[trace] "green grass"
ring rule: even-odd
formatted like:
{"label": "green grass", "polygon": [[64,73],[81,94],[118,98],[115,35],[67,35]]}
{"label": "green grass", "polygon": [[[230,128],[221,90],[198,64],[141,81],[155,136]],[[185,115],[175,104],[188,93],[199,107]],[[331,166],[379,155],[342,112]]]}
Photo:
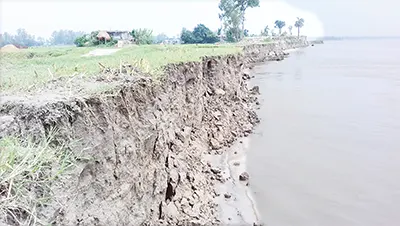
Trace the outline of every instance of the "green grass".
{"label": "green grass", "polygon": [[10,137],[4,138],[0,140],[0,223],[6,219],[19,225],[36,225],[43,222],[37,217],[37,209],[52,200],[52,195],[51,188],[57,181],[74,163],[76,158],[69,152],[60,148],[51,148],[50,143],[51,137],[43,140],[39,144],[35,144],[30,140],[25,143],[21,143],[18,139]]}
{"label": "green grass", "polygon": [[2,91],[23,90],[42,85],[50,80],[63,76],[73,76],[77,75],[92,76],[100,73],[99,63],[111,68],[118,68],[121,62],[136,64],[140,61],[142,69],[151,73],[159,70],[163,66],[170,63],[174,63],[200,60],[202,56],[211,55],[223,55],[240,52],[240,48],[233,45],[172,45],[168,46],[156,45],[126,47],[111,55],[105,56],[82,57],[82,55],[89,53],[95,47],[85,47],[79,48],[73,47],[51,48],[40,48],[26,49],[16,53],[0,53],[1,61],[0,74],[1,76],[0,87]]}

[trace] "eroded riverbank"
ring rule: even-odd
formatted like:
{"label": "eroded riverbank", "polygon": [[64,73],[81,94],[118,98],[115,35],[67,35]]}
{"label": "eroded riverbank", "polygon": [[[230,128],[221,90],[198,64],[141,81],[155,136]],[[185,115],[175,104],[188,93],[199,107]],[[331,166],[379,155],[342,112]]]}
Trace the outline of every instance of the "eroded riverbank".
{"label": "eroded riverbank", "polygon": [[[31,136],[36,142],[47,138],[52,131],[57,130],[51,142],[55,146],[66,148],[79,156],[66,177],[61,178],[46,191],[31,190],[31,196],[51,196],[51,200],[45,205],[35,206],[35,220],[63,225],[79,224],[84,225],[194,225],[219,224],[226,221],[220,216],[215,185],[221,183],[237,183],[221,175],[224,165],[214,166],[207,161],[206,155],[220,155],[231,147],[238,138],[249,135],[258,122],[258,118],[254,111],[257,99],[254,90],[248,88],[246,84],[251,75],[244,70],[253,63],[269,60],[283,60],[283,50],[306,45],[305,41],[292,40],[276,43],[245,46],[243,54],[212,57],[206,57],[200,62],[193,62],[168,65],[165,70],[166,77],[159,81],[154,81],[148,77],[135,77],[123,76],[112,78],[117,88],[103,95],[69,96],[60,95],[56,82],[50,86],[55,89],[48,89],[29,98],[8,96],[2,99],[0,110],[1,128],[0,137],[14,136],[24,140]],[[11,225],[17,221],[31,221],[30,214],[15,207],[12,211],[21,211],[17,216],[2,215],[0,220]],[[235,172],[230,164],[242,160],[222,156],[223,162],[228,163],[228,170],[231,178],[236,177],[244,163]],[[240,193],[247,188],[231,191]],[[97,80],[92,80],[91,84],[96,84]]]}

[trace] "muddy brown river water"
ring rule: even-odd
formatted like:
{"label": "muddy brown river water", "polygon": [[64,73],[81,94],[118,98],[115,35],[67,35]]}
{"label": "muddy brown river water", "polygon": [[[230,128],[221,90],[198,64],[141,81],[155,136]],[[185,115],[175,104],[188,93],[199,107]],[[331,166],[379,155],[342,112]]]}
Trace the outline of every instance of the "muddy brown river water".
{"label": "muddy brown river water", "polygon": [[251,185],[261,217],[267,226],[400,226],[400,40],[375,40],[373,41],[346,41],[330,42],[291,53],[290,57],[284,61],[260,65],[255,68],[256,78],[251,82],[260,86],[261,94],[261,108],[258,112],[262,122],[250,138],[250,148],[247,158],[247,165],[251,178]]}

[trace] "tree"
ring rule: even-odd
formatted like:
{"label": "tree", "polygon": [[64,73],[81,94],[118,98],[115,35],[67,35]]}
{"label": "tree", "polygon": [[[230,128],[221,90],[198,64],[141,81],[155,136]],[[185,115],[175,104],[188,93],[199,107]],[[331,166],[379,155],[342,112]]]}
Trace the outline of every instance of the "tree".
{"label": "tree", "polygon": [[40,46],[44,45],[48,45],[48,43],[46,39],[42,37],[38,37],[36,40],[37,44]]}
{"label": "tree", "polygon": [[148,29],[133,29],[131,33],[131,34],[134,39],[136,43],[136,44],[140,45],[147,44],[152,44],[154,39],[152,34],[152,30]]}
{"label": "tree", "polygon": [[197,43],[195,44],[215,43],[219,41],[219,40],[218,36],[203,24],[199,24],[194,28],[193,32],[183,28],[181,35],[181,40],[186,44],[192,44]]}
{"label": "tree", "polygon": [[76,38],[74,41],[74,43],[77,47],[92,46],[96,46],[101,44],[97,37],[99,31],[93,31],[89,34],[85,34]]}
{"label": "tree", "polygon": [[268,25],[261,31],[261,35],[264,36],[268,36],[269,34],[270,29]]}
{"label": "tree", "polygon": [[169,40],[169,38],[166,34],[162,33],[154,37],[154,43],[158,44],[161,43],[165,42],[165,41]]}
{"label": "tree", "polygon": [[87,37],[85,36],[87,35],[83,35],[83,36],[78,37],[74,40],[74,44],[78,47],[82,47],[85,46],[88,41]]}
{"label": "tree", "polygon": [[185,44],[191,44],[196,43],[196,41],[193,34],[190,30],[188,30],[185,28],[183,28],[181,34],[181,41]]}
{"label": "tree", "polygon": [[219,28],[218,29],[216,33],[218,37],[220,40],[220,41],[224,40],[222,39],[223,35],[222,32],[222,28],[221,27]]}
{"label": "tree", "polygon": [[293,26],[291,24],[288,28],[290,36],[292,36],[292,32]]}
{"label": "tree", "polygon": [[221,0],[219,4],[219,8],[221,12],[219,15],[219,17],[222,23],[223,27],[223,31],[225,34],[227,41],[232,42],[236,42],[240,40],[241,38],[241,29],[240,29],[242,14],[241,16],[241,12],[237,6],[236,1],[237,0]]}
{"label": "tree", "polygon": [[14,42],[13,44],[17,45],[30,47],[31,46],[37,46],[38,44],[35,39],[35,36],[28,34],[26,30],[21,28],[19,30],[18,28],[16,33],[17,33],[14,37]]}
{"label": "tree", "polygon": [[249,30],[248,29],[244,29],[244,33],[243,31],[244,37],[249,37]]}
{"label": "tree", "polygon": [[245,13],[248,8],[259,7],[259,0],[221,0],[219,4],[219,8],[221,12],[218,16],[223,24],[223,29],[228,41],[232,41],[235,42],[241,40],[244,36],[245,29],[244,26],[245,17]]}
{"label": "tree", "polygon": [[239,27],[231,27],[233,28],[229,28],[225,33],[226,37],[226,41],[231,42],[238,42],[241,38],[240,39],[241,34],[240,36],[241,31]]}
{"label": "tree", "polygon": [[12,44],[15,43],[14,36],[6,32],[4,34],[0,34],[0,47],[8,44]]}
{"label": "tree", "polygon": [[54,31],[51,36],[50,41],[52,45],[69,45],[74,44],[74,42],[76,39],[77,38],[85,34],[84,33],[79,31],[77,32],[70,30],[60,30],[58,31]]}
{"label": "tree", "polygon": [[300,30],[304,25],[305,22],[303,18],[301,18],[297,17],[297,20],[294,25],[298,30],[298,37],[300,37]]}
{"label": "tree", "polygon": [[218,36],[221,36],[222,34],[222,28],[218,28],[217,33]]}
{"label": "tree", "polygon": [[214,33],[208,28],[203,24],[199,24],[194,28],[193,33],[194,38],[197,40],[197,43],[215,43],[219,41],[219,40],[216,34]]}
{"label": "tree", "polygon": [[285,21],[277,20],[275,22],[275,28],[278,28],[279,30],[279,35],[283,34],[282,33],[282,31],[281,33],[283,27],[286,25]]}
{"label": "tree", "polygon": [[240,13],[242,18],[241,19],[241,25],[242,25],[241,29],[243,33],[242,34],[244,35],[245,28],[244,27],[245,17],[245,13],[248,8],[250,8],[259,7],[260,3],[260,1],[258,0],[236,0],[236,4],[239,9],[240,9]]}
{"label": "tree", "polygon": [[[43,44],[40,40],[38,41],[35,37],[35,36],[28,34],[26,30],[21,28],[16,31],[16,35],[12,35],[6,32],[5,33],[1,35],[0,43],[0,47],[8,44],[12,44],[17,46],[18,47],[26,47],[42,45]],[[38,37],[40,38],[39,39],[44,39],[42,38]]]}

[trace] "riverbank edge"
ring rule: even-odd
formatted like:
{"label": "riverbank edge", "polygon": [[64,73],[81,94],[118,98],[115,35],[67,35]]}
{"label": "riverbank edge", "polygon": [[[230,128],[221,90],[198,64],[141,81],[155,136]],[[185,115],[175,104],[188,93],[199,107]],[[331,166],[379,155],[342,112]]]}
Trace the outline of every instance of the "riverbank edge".
{"label": "riverbank edge", "polygon": [[[166,68],[167,76],[161,84],[155,84],[147,78],[138,78],[134,81],[123,82],[120,90],[114,95],[103,97],[94,96],[83,99],[60,100],[37,104],[30,102],[12,102],[2,103],[0,108],[1,138],[9,135],[24,138],[31,136],[38,140],[45,138],[49,131],[55,128],[59,131],[55,143],[69,146],[70,140],[77,141],[72,149],[85,149],[87,155],[97,160],[79,163],[62,189],[56,187],[53,192],[61,207],[53,203],[45,207],[38,215],[51,222],[67,225],[79,222],[83,225],[101,224],[116,225],[125,224],[144,225],[197,224],[201,225],[218,224],[225,221],[218,212],[213,191],[215,185],[225,181],[220,169],[210,166],[202,154],[206,153],[218,156],[231,147],[239,137],[247,136],[252,130],[258,119],[254,111],[257,89],[248,89],[246,81],[251,78],[246,68],[252,64],[272,60],[282,60],[286,49],[307,46],[307,41],[285,40],[281,42],[244,46],[244,54],[215,57],[205,57],[202,62],[192,62],[170,65]],[[67,188],[69,193],[61,195]]]}
{"label": "riverbank edge", "polygon": [[[257,202],[253,194],[254,194],[251,188],[251,173],[248,179],[242,181],[240,178],[243,173],[247,174],[247,153],[250,147],[250,138],[246,136],[240,138],[228,149],[218,156],[212,155],[207,157],[212,164],[221,168],[227,182],[216,185],[216,192],[218,195],[216,199],[219,205],[220,219],[223,225],[249,225],[258,226],[265,225],[257,207]],[[294,46],[291,48],[283,48],[283,54],[286,58],[290,54],[308,46],[306,45],[299,45],[298,47]],[[258,102],[254,107],[255,109],[259,109]],[[252,70],[245,72],[251,75]],[[270,59],[266,61],[277,60],[275,59]],[[253,64],[260,64],[258,61]]]}

